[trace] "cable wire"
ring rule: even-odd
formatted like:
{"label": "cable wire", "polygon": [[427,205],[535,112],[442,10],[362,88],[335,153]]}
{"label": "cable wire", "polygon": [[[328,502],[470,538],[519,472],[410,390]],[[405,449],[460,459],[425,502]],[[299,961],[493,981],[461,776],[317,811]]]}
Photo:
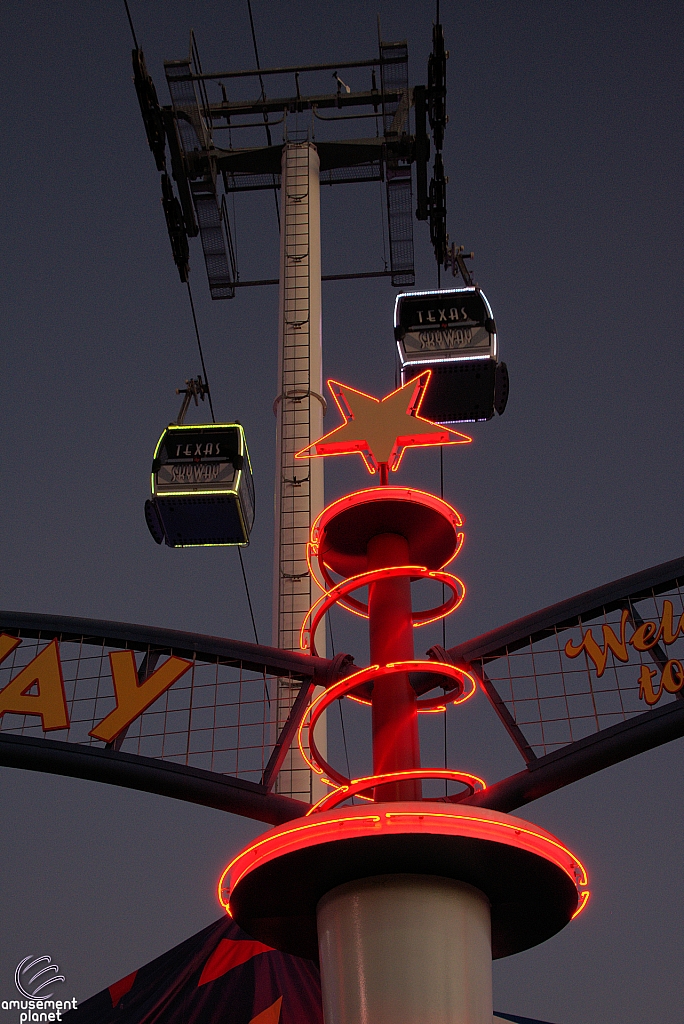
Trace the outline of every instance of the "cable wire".
{"label": "cable wire", "polygon": [[332,658],[336,657],[335,656],[335,647],[333,635],[332,630],[332,625],[329,611],[326,616],[326,620],[329,634],[330,638]]}
{"label": "cable wire", "polygon": [[385,272],[388,269],[386,235],[387,234],[385,224],[385,208],[386,196],[385,196],[382,182],[381,181],[380,186],[381,225],[383,244],[383,265]]}
{"label": "cable wire", "polygon": [[196,314],[190,283],[188,279],[187,284],[187,288],[192,314],[201,363],[204,376],[204,381],[206,386],[210,409],[213,423],[216,423],[211,393],[204,358],[200,334]]}
{"label": "cable wire", "polygon": [[[443,501],[444,499],[444,471],[443,448],[444,447],[440,446],[440,496]],[[442,646],[446,649],[446,617],[442,617]],[[444,604],[445,598],[445,585],[442,583],[442,601]]]}
{"label": "cable wire", "polygon": [[[345,726],[343,714],[342,699],[339,699],[338,704],[342,736],[348,777],[351,777],[351,773],[347,743]],[[335,647],[330,612],[327,613],[326,620],[330,639],[332,656],[335,657]]]}
{"label": "cable wire", "polygon": [[[252,39],[256,62],[257,70],[261,70],[252,9],[251,0],[247,0]],[[273,176],[273,190],[276,213],[279,232],[281,226],[277,188],[275,180],[275,176]],[[267,111],[263,115],[268,145],[271,146],[272,142]],[[262,76],[258,75],[261,88],[261,95],[262,101],[266,99],[265,89]]]}
{"label": "cable wire", "polygon": [[[210,410],[213,424],[216,421],[203,351],[201,339],[192,292],[190,282],[187,280],[187,288],[201,364],[208,397]],[[238,546],[238,552],[244,585],[256,644],[259,644],[258,634],[251,599],[241,548]],[[124,4],[135,47],[139,49],[138,43],[129,7],[128,0],[124,0]],[[259,62],[250,0],[248,2],[253,40],[258,67]],[[269,145],[271,144],[270,131],[267,125],[267,130]],[[267,687],[265,687],[267,699],[270,706],[270,698]],[[276,207],[279,222],[279,214],[276,194]],[[260,75],[261,86],[263,94],[263,82]]]}
{"label": "cable wire", "polygon": [[[445,771],[448,767],[448,746],[447,723],[447,711],[446,708],[443,717],[444,721],[443,728],[444,760],[444,765]],[[448,783],[445,778],[445,794],[444,792],[445,799],[448,795]]]}
{"label": "cable wire", "polygon": [[127,0],[124,0],[124,4],[134,43],[135,49],[138,51],[139,47],[129,7]]}
{"label": "cable wire", "polygon": [[[443,735],[444,757],[444,768],[447,769],[448,765],[448,758],[447,709],[446,707],[443,716]],[[443,448],[444,447],[440,446],[440,497],[444,500],[444,471]],[[446,616],[442,620],[442,647],[446,649]],[[445,596],[445,587],[442,583],[442,601],[444,604]],[[447,780],[445,780],[445,799],[448,795],[448,789]]]}
{"label": "cable wire", "polygon": [[[351,778],[351,773],[349,759],[346,736],[342,705],[342,698],[338,702],[339,711],[341,727],[347,772],[347,776]],[[351,802],[354,802],[353,798]]]}
{"label": "cable wire", "polygon": [[251,599],[241,549],[238,545],[238,552],[247,599],[256,643],[258,645],[259,641]]}
{"label": "cable wire", "polygon": [[[203,373],[208,396],[210,409],[213,423],[216,423],[212,400],[203,352],[200,333],[191,289],[189,280],[187,286],[192,315]],[[258,634],[253,609],[241,548],[238,546],[238,553],[247,600],[256,644],[259,644]],[[270,706],[270,698],[266,689],[267,698]]]}

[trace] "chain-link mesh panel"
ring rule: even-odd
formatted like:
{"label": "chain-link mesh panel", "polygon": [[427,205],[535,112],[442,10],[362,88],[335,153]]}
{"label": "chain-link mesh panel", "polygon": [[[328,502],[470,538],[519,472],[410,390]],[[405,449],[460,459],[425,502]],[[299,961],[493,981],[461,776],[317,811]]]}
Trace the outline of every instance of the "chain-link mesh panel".
{"label": "chain-link mesh panel", "polygon": [[[259,669],[241,659],[229,659],[213,654],[138,644],[134,654],[139,675],[143,680],[162,666],[169,655],[179,654],[192,662],[190,668],[109,745],[119,751],[170,761],[259,783],[276,741],[275,700],[271,700],[271,691],[275,692],[275,677],[266,664]],[[6,686],[53,641],[57,639],[70,728],[43,733],[41,716],[7,713],[0,717],[0,733],[29,737],[42,737],[103,748],[105,744],[89,734],[116,706],[109,654],[130,647],[129,643],[89,636],[67,636],[48,630],[3,629],[0,618],[0,631],[23,638],[20,644],[0,665],[0,690]],[[289,673],[285,675],[297,687],[300,675]],[[27,691],[29,695],[37,693],[36,684]],[[278,667],[278,676],[283,679],[283,669]]]}
{"label": "chain-link mesh panel", "polygon": [[[568,601],[558,608],[558,623],[535,629],[534,615],[529,617],[530,632],[525,635],[516,623],[492,633],[490,645],[485,637],[453,649],[452,654],[470,661],[479,671],[496,707],[497,697],[505,707],[501,717],[508,719],[513,739],[517,730],[537,758],[661,705],[684,698],[684,602],[679,577],[614,597],[597,606],[593,599],[597,591],[586,595],[586,611],[566,616]],[[496,644],[496,638],[508,632],[512,636],[509,643]],[[550,609],[536,618],[548,620],[555,609]],[[468,647],[475,652],[479,646],[479,657],[469,656]]]}

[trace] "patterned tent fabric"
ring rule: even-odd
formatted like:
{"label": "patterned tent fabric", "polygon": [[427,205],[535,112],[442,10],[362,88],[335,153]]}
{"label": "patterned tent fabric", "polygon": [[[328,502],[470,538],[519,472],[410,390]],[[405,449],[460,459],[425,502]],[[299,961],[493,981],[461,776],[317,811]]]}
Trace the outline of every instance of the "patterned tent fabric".
{"label": "patterned tent fabric", "polygon": [[64,1015],[63,1020],[73,1024],[220,1024],[323,1024],[319,971],[312,962],[281,953],[252,939],[227,917],[223,917],[161,956],[92,997]]}
{"label": "patterned tent fabric", "polygon": [[[228,917],[222,918],[136,971],[114,983],[64,1015],[62,1019],[70,1024],[323,1024],[319,970],[311,961],[281,953],[251,938]],[[495,1011],[494,1024],[546,1024],[542,1021]]]}

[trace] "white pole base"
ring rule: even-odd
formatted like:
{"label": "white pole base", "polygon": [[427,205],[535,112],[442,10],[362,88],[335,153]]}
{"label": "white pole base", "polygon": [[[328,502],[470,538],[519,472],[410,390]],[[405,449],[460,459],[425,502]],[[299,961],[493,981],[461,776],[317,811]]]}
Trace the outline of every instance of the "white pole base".
{"label": "white pole base", "polygon": [[436,876],[399,874],[377,876],[340,885],[322,897],[317,908],[318,938],[325,1024],[492,1024],[492,970],[490,908],[487,898],[478,890],[467,884]]}

